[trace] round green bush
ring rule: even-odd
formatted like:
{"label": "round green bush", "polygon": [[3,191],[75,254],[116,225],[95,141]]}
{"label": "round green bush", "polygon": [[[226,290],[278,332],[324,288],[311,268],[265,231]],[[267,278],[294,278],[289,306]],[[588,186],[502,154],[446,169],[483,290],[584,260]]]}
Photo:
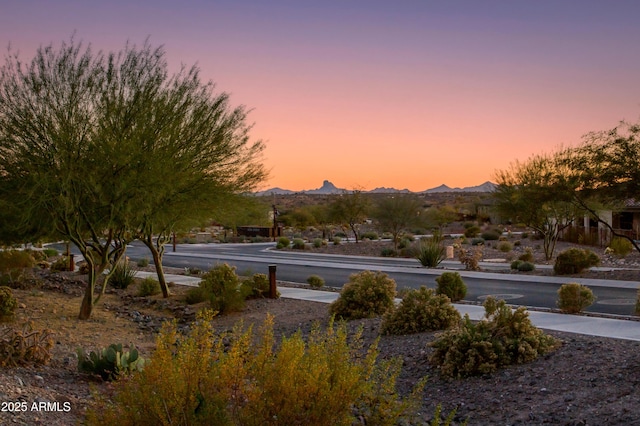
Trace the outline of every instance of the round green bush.
{"label": "round green bush", "polygon": [[619,237],[614,237],[610,243],[608,248],[617,256],[621,257],[625,257],[633,251],[633,247],[632,243],[628,239]]}
{"label": "round green bush", "polygon": [[367,231],[369,232],[365,232],[360,235],[360,238],[364,240],[364,239],[373,240],[378,240],[379,238],[377,232],[373,231]]}
{"label": "round green bush", "polygon": [[317,275],[312,275],[307,278],[307,282],[311,287],[320,288],[324,286],[325,282],[323,278]]}
{"label": "round green bush", "polygon": [[202,280],[199,285],[203,288],[210,301],[211,308],[222,313],[237,311],[244,307],[244,296],[240,290],[240,280],[238,276],[235,272],[236,268],[225,263],[216,266],[202,276]]}
{"label": "round green bush", "polygon": [[393,257],[397,256],[397,251],[392,248],[385,248],[381,250],[381,256],[384,257]]}
{"label": "round green bush", "polygon": [[69,263],[70,265],[69,258],[66,256],[62,256],[53,262],[50,267],[51,271],[59,272],[64,271],[68,271],[69,269]]}
{"label": "round green bush", "polygon": [[554,271],[557,275],[576,274],[587,268],[598,265],[600,261],[599,257],[593,252],[586,249],[570,248],[558,254],[554,266]]}
{"label": "round green bush", "polygon": [[290,246],[290,242],[289,238],[283,236],[279,238],[276,247],[278,249],[287,248]]}
{"label": "round green bush", "polygon": [[329,313],[339,318],[347,320],[365,318],[371,318],[383,315],[384,313],[393,308],[396,289],[396,282],[383,272],[362,271],[351,275],[348,282],[343,287],[339,297],[329,305]]}
{"label": "round green bush", "polygon": [[0,318],[10,317],[14,312],[17,306],[17,301],[13,294],[11,288],[4,286],[0,286]]}
{"label": "round green bush", "polygon": [[530,272],[535,270],[535,264],[525,261],[520,261],[522,262],[518,265],[517,270],[521,272]]}
{"label": "round green bush", "polygon": [[251,278],[244,280],[241,285],[241,292],[245,298],[252,299],[260,298],[264,297],[269,294],[270,288],[270,283],[267,274],[257,273],[251,276]]}
{"label": "round green bush", "polygon": [[429,289],[423,286],[419,289],[411,290],[405,293],[399,305],[395,308],[389,311],[383,316],[382,327],[382,333],[396,335],[417,333],[435,330],[443,330],[451,327],[458,323],[461,318],[459,313],[451,303],[450,299],[444,295],[436,295],[433,289]]}
{"label": "round green bush", "polygon": [[493,230],[489,231],[486,231],[481,234],[481,238],[482,238],[487,241],[494,241],[499,240],[500,236],[500,232]]}
{"label": "round green bush", "polygon": [[596,299],[591,289],[581,284],[575,283],[569,283],[561,286],[558,291],[558,296],[557,305],[564,313],[579,313],[594,303]]}
{"label": "round green bush", "polygon": [[504,366],[529,362],[555,349],[560,344],[554,337],[545,334],[532,324],[524,307],[513,309],[505,304],[504,300],[497,301],[490,297],[484,302],[485,318],[481,321],[471,321],[467,315],[460,323],[460,326],[451,328],[438,335],[436,339],[428,345],[435,349],[428,360],[439,368],[440,373],[446,377],[460,378],[491,373]]}
{"label": "round green bush", "polygon": [[498,245],[498,247],[497,247],[499,251],[506,253],[510,252],[513,248],[513,246],[510,242],[506,241],[501,241]]}
{"label": "round green bush", "polygon": [[303,239],[301,238],[294,238],[292,243],[292,247],[295,249],[300,250],[304,250],[305,248],[305,243]]}
{"label": "round green bush", "polygon": [[476,246],[483,245],[485,244],[485,240],[482,238],[473,238],[470,243],[472,246]]}
{"label": "round green bush", "polygon": [[315,238],[313,241],[313,245],[315,248],[319,248],[323,246],[323,240],[320,238]]}
{"label": "round green bush", "polygon": [[525,252],[518,257],[518,261],[519,260],[527,262],[533,262],[534,258],[533,252],[531,248],[527,247],[525,250]]}
{"label": "round green bush", "polygon": [[458,272],[444,272],[443,274],[436,278],[437,285],[436,292],[438,294],[445,294],[452,302],[456,302],[462,299],[466,296],[467,288]]}
{"label": "round green bush", "polygon": [[512,261],[510,265],[510,269],[514,270],[518,270],[519,266],[523,263],[523,261],[518,259],[519,260],[516,260]]}
{"label": "round green bush", "polygon": [[160,284],[157,280],[151,277],[147,277],[139,283],[138,292],[138,296],[142,297],[151,296],[158,294],[161,292]]}
{"label": "round green bush", "polygon": [[473,225],[465,229],[464,234],[465,237],[469,238],[473,238],[477,236],[480,232],[480,228],[477,226]]}

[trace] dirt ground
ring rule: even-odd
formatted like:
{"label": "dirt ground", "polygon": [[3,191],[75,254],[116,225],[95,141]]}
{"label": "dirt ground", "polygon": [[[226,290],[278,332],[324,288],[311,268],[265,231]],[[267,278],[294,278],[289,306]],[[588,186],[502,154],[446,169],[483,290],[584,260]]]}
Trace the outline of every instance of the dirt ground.
{"label": "dirt ground", "polygon": [[[518,424],[585,425],[640,425],[640,342],[635,342],[552,332],[563,343],[558,350],[532,363],[508,368],[485,376],[461,380],[445,380],[427,360],[431,349],[427,346],[436,333],[423,333],[405,336],[382,336],[379,344],[380,358],[401,357],[404,363],[398,386],[399,393],[406,394],[418,379],[428,375],[421,412],[424,424],[429,422],[436,406],[441,403],[445,412],[456,409],[456,424],[468,419],[469,425],[514,425]],[[36,329],[49,328],[54,332],[53,357],[48,366],[0,368],[0,424],[39,425],[67,425],[81,422],[93,389],[99,393],[111,387],[97,379],[77,372],[76,348],[81,347],[91,351],[113,343],[134,344],[147,358],[153,350],[155,334],[164,320],[177,317],[186,323],[193,318],[196,307],[186,307],[181,301],[185,288],[173,287],[174,296],[167,301],[158,296],[147,298],[134,298],[135,286],[125,291],[109,291],[95,309],[91,321],[77,321],[83,289],[82,275],[68,274],[48,277],[40,287],[14,291],[20,305],[13,322],[5,325],[18,327],[30,320]],[[308,332],[314,322],[327,323],[328,319],[327,304],[287,299],[249,301],[243,312],[215,318],[215,327],[221,331],[228,330],[241,319],[247,324],[261,324],[268,312],[275,316],[275,332],[288,335],[297,331]],[[366,344],[379,336],[380,319],[352,321],[348,326],[353,329],[363,325]],[[16,407],[25,406],[14,402],[26,402],[26,411],[16,411]],[[41,402],[48,411],[37,410]]]}

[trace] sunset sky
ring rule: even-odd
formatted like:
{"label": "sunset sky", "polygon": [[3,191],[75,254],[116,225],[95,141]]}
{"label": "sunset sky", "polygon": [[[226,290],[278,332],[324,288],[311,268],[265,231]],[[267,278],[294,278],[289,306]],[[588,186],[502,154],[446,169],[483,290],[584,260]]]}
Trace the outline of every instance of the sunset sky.
{"label": "sunset sky", "polygon": [[420,191],[444,184],[454,187],[472,186],[494,179],[495,170],[509,167],[511,161],[579,142],[586,132],[614,128],[620,120],[636,122],[640,117],[640,3],[636,1],[547,0],[385,1],[215,1],[176,1],[0,0],[0,45],[20,51],[21,59],[30,59],[39,45],[67,41],[72,35],[100,50],[121,50],[127,40],[141,45],[148,36],[152,45],[164,45],[171,66],[199,64],[203,79],[215,81],[218,90],[230,93],[232,104],[251,108],[252,138],[266,141],[265,161],[271,176],[260,188],[315,189],[326,179],[343,188],[373,189],[381,186]]}

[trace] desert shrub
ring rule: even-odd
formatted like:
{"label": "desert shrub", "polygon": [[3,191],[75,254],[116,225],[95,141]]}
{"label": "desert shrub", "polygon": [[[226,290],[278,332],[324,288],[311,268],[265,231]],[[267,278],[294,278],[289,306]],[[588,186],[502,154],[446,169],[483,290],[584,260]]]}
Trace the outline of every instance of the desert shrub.
{"label": "desert shrub", "polygon": [[446,295],[452,302],[456,302],[462,299],[466,296],[467,288],[458,272],[445,272],[435,279],[437,283],[436,293]]}
{"label": "desert shrub", "polygon": [[143,258],[138,259],[137,264],[138,267],[142,267],[143,268],[148,266],[150,261],[149,260],[147,257],[143,257]]}
{"label": "desert shrub", "polygon": [[535,270],[535,264],[525,261],[519,261],[522,262],[518,265],[517,270],[521,272],[530,272]]}
{"label": "desert shrub", "polygon": [[17,301],[13,294],[11,288],[7,286],[0,286],[0,319],[5,319],[12,316],[17,306]]}
{"label": "desert shrub", "polygon": [[469,250],[461,248],[458,252],[458,257],[460,261],[465,267],[466,270],[476,271],[480,269],[479,263],[482,258],[483,254],[483,246],[476,246],[473,250]]}
{"label": "desert shrub", "polygon": [[459,313],[451,303],[450,299],[444,294],[436,295],[433,289],[429,289],[423,286],[420,289],[412,290],[405,293],[399,305],[391,310],[384,314],[382,324],[382,334],[392,334],[396,335],[417,333],[426,331],[441,330],[448,328],[459,322],[461,318]]}
{"label": "desert shrub", "polygon": [[283,237],[279,237],[276,247],[277,249],[288,248],[290,245],[290,241],[287,237],[281,236]]}
{"label": "desert shrub", "polygon": [[304,250],[305,248],[305,243],[303,239],[299,238],[294,238],[292,243],[292,247],[295,249]]}
{"label": "desert shrub", "polygon": [[255,337],[251,328],[244,330],[238,325],[229,333],[216,333],[212,326],[210,312],[198,316],[189,335],[180,335],[175,323],[166,323],[157,339],[157,347],[150,360],[150,367],[126,380],[116,382],[113,393],[97,393],[86,419],[88,425],[190,424],[195,425],[288,425],[415,424],[416,411],[420,404],[425,380],[421,381],[406,398],[399,397],[395,387],[401,367],[401,359],[378,361],[378,350],[374,344],[363,355],[360,330],[352,340],[344,323],[336,327],[332,321],[325,331],[315,324],[306,342],[300,332],[278,341],[275,336],[272,317],[267,317],[259,337]]}
{"label": "desert shrub", "polygon": [[470,245],[474,246],[478,246],[483,245],[485,244],[485,240],[482,238],[474,238],[470,241]]}
{"label": "desert shrub", "polygon": [[523,239],[525,239],[529,238],[529,233],[525,232],[524,231],[521,235],[522,240]]}
{"label": "desert shrub", "polygon": [[361,239],[378,240],[379,238],[378,233],[374,231],[369,231],[362,233],[360,237]]}
{"label": "desert shrub", "polygon": [[48,257],[47,256],[42,250],[25,249],[21,251],[31,256],[34,260],[37,263],[42,261],[46,261]]}
{"label": "desert shrub", "polygon": [[515,246],[513,247],[518,247],[522,245],[522,244],[521,240],[515,240],[513,244]]}
{"label": "desert shrub", "polygon": [[13,286],[24,277],[27,269],[34,267],[36,263],[34,258],[28,252],[19,250],[9,250],[5,251],[0,251],[0,285],[4,285]]}
{"label": "desert shrub", "polygon": [[525,252],[518,257],[518,261],[519,260],[527,262],[533,262],[534,259],[533,250],[531,247],[525,247]]}
{"label": "desert shrub", "polygon": [[58,272],[63,271],[67,271],[69,270],[70,262],[69,257],[65,256],[62,256],[54,261],[50,266],[51,271],[56,271]]}
{"label": "desert shrub", "polygon": [[339,318],[349,320],[363,318],[372,318],[383,314],[393,307],[396,287],[396,282],[383,272],[362,271],[349,276],[349,282],[344,285],[338,298],[329,305],[329,312]]}
{"label": "desert shrub", "polygon": [[516,260],[512,261],[510,265],[510,269],[514,270],[518,270],[519,266],[523,263],[523,261],[518,259],[519,260]]}
{"label": "desert shrub", "polygon": [[89,273],[89,269],[90,267],[88,263],[83,261],[84,262],[79,263],[78,266],[78,273],[83,275],[87,275]]}
{"label": "desert shrub", "polygon": [[0,367],[11,367],[33,365],[46,365],[50,360],[52,355],[51,353],[54,343],[51,330],[47,329],[38,330],[34,330],[32,323],[27,323],[20,329],[16,329],[9,327],[0,327]]}
{"label": "desert shrub", "polygon": [[481,231],[479,227],[475,225],[470,225],[472,226],[467,227],[464,232],[464,236],[468,238],[473,238],[477,236],[480,232]]}
{"label": "desert shrub", "polygon": [[399,240],[397,245],[398,249],[403,249],[407,248],[411,246],[414,240],[414,236],[410,234],[404,234]]}
{"label": "desert shrub", "polygon": [[557,305],[563,312],[571,314],[580,312],[593,304],[596,299],[591,289],[586,286],[576,283],[568,283],[561,286],[558,291],[558,296]]}
{"label": "desert shrub", "polygon": [[486,231],[481,234],[481,238],[482,238],[487,241],[495,241],[499,240],[501,234],[499,231],[495,230],[488,230],[490,231]]}
{"label": "desert shrub", "polygon": [[203,286],[199,286],[197,287],[193,287],[188,290],[185,295],[185,302],[188,304],[196,304],[204,302],[210,299],[211,295]]}
{"label": "desert shrub", "polygon": [[325,282],[323,278],[317,275],[312,275],[307,278],[307,282],[311,287],[320,288],[324,286]]}
{"label": "desert shrub", "polygon": [[251,276],[251,278],[244,280],[241,285],[241,292],[245,299],[251,299],[262,298],[268,295],[270,290],[270,284],[268,276],[266,274],[256,273]]}
{"label": "desert shrub", "polygon": [[459,378],[490,373],[504,366],[529,362],[555,349],[559,344],[557,340],[541,331],[532,324],[524,307],[513,310],[502,300],[498,301],[490,297],[484,303],[485,315],[482,321],[472,322],[467,314],[459,325],[440,334],[430,345],[434,350],[429,360],[438,367],[442,376]]}
{"label": "desert shrub", "polygon": [[51,248],[43,248],[43,250],[42,251],[47,258],[52,257],[58,256],[59,253],[58,250]]}
{"label": "desert shrub", "polygon": [[442,237],[433,235],[433,237],[421,239],[418,244],[415,256],[422,266],[430,268],[438,266],[445,257],[446,250],[442,243]]}
{"label": "desert shrub", "polygon": [[640,289],[638,289],[636,299],[635,309],[635,313],[636,315],[640,315]]}
{"label": "desert shrub", "polygon": [[240,289],[240,280],[238,276],[235,272],[236,268],[227,264],[221,264],[216,266],[202,276],[202,280],[199,284],[208,296],[212,309],[221,313],[231,312],[241,310],[244,306],[245,298]]}
{"label": "desert shrub", "polygon": [[136,270],[131,267],[128,262],[119,262],[115,267],[109,279],[109,284],[113,287],[119,289],[125,289],[135,281]]}
{"label": "desert shrub", "polygon": [[114,380],[123,374],[129,374],[142,371],[146,365],[145,359],[139,356],[139,353],[136,348],[132,346],[130,351],[124,351],[122,344],[111,344],[106,348],[88,353],[83,348],[78,348],[77,352],[78,358],[78,370],[81,372],[98,375],[105,381],[110,381]]}
{"label": "desert shrub", "polygon": [[628,239],[619,237],[614,237],[611,241],[608,248],[617,256],[621,257],[625,257],[633,251],[633,247],[632,243]]}
{"label": "desert shrub", "polygon": [[393,257],[397,256],[397,251],[392,248],[385,248],[381,250],[381,256],[384,257]]}
{"label": "desert shrub", "polygon": [[600,261],[599,257],[593,252],[586,249],[570,248],[558,254],[554,266],[554,272],[559,275],[574,274],[578,273],[587,268],[598,265]]}
{"label": "desert shrub", "polygon": [[320,238],[315,238],[312,243],[315,248],[319,248],[323,246],[323,240]]}
{"label": "desert shrub", "polygon": [[335,236],[332,241],[334,245],[340,245],[342,240],[341,237],[337,236]]}
{"label": "desert shrub", "polygon": [[151,277],[147,277],[141,281],[138,285],[138,290],[137,295],[141,297],[152,296],[160,293],[161,291],[160,285],[158,281]]}
{"label": "desert shrub", "polygon": [[513,247],[513,246],[510,242],[506,241],[501,241],[498,245],[497,247],[499,251],[506,253],[512,251]]}

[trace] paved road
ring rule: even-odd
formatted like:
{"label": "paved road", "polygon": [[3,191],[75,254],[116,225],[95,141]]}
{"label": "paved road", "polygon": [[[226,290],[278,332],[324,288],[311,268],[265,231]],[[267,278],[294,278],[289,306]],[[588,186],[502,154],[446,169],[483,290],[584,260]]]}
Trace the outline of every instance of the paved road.
{"label": "paved road", "polygon": [[[206,270],[219,263],[233,264],[241,274],[256,273],[267,273],[269,263],[277,265],[277,279],[303,283],[310,274],[317,274],[324,278],[327,286],[341,287],[352,273],[364,270],[379,270],[385,272],[395,279],[399,288],[417,288],[423,285],[434,287],[436,277],[443,273],[441,269],[422,269],[414,259],[369,258],[289,252],[272,251],[273,243],[257,244],[179,244],[174,254],[168,245],[164,260],[165,266],[182,267],[195,267]],[[557,290],[563,283],[577,281],[590,287],[599,299],[588,311],[622,315],[630,315],[634,311],[637,289],[640,283],[518,275],[464,271],[460,270],[468,289],[466,300],[480,301],[490,294],[506,300],[512,304],[533,307],[554,308],[557,297]],[[138,242],[127,249],[130,258],[149,257],[148,252]],[[452,261],[445,264],[447,268],[461,268],[460,262]],[[484,264],[485,268],[499,268],[495,265]]]}

